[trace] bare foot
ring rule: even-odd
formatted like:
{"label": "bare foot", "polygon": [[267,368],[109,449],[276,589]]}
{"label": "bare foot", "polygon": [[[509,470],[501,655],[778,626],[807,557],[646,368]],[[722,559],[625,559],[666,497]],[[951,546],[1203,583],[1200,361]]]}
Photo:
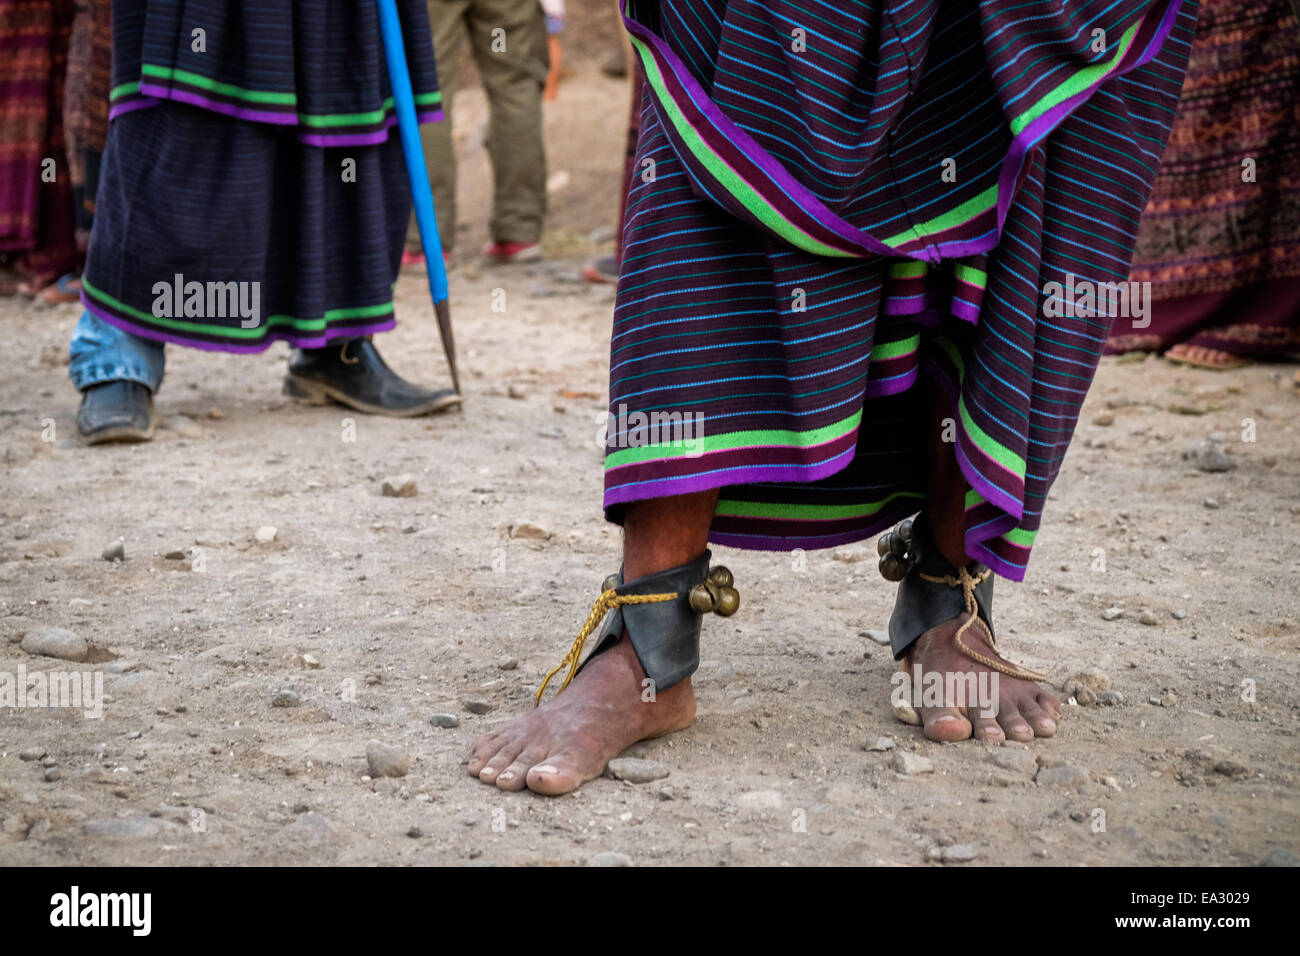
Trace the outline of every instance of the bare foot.
{"label": "bare foot", "polygon": [[1166,350],[1165,357],[1175,362],[1213,370],[1223,370],[1237,368],[1250,363],[1248,361],[1222,350],[1187,344],[1178,344]]}
{"label": "bare foot", "polygon": [[[902,662],[910,679],[917,666],[923,675],[932,673],[944,675],[944,706],[922,707],[920,701],[913,702],[923,724],[925,736],[931,740],[949,742],[969,739],[999,741],[1009,738],[1018,742],[1055,735],[1061,708],[1060,699],[1038,684],[997,673],[960,653],[952,636],[968,615],[963,614],[924,633],[909,649]],[[997,689],[995,711],[991,713],[973,700],[957,701],[951,694],[954,682],[946,678],[950,674],[976,674],[976,686],[992,686],[991,677],[996,673]],[[982,621],[976,621],[963,635],[962,640],[970,649],[988,656],[998,656]],[[982,685],[980,675],[989,675],[989,684]],[[964,707],[950,706],[955,703],[966,703]]]}
{"label": "bare foot", "polygon": [[689,678],[656,693],[654,701],[643,701],[642,681],[646,676],[626,636],[619,644],[591,660],[563,693],[475,741],[468,765],[469,774],[509,792],[528,788],[541,794],[556,795],[575,790],[583,783],[602,774],[609,761],[633,743],[683,729],[691,724],[697,707]]}

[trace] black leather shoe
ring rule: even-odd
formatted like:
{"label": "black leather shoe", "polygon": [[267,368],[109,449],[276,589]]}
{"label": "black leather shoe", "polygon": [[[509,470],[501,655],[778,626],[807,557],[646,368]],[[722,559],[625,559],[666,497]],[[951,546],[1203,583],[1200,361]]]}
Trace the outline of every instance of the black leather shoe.
{"label": "black leather shoe", "polygon": [[294,349],[291,355],[283,390],[288,395],[320,406],[331,400],[365,413],[398,417],[413,417],[441,411],[461,404],[461,397],[450,389],[428,390],[405,381],[388,367],[370,339],[370,337],[338,341],[321,349]]}
{"label": "black leather shoe", "polygon": [[116,380],[92,386],[84,391],[77,417],[78,431],[88,445],[116,442],[139,442],[151,440],[154,433],[153,405],[151,391],[145,386],[134,381]]}

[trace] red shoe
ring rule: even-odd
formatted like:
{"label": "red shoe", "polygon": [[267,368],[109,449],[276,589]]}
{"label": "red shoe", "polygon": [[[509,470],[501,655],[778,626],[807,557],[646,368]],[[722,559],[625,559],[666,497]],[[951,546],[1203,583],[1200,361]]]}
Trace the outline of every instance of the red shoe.
{"label": "red shoe", "polygon": [[617,285],[618,279],[618,264],[615,256],[611,255],[592,260],[583,270],[583,277],[589,283]]}
{"label": "red shoe", "polygon": [[485,246],[483,252],[484,256],[497,263],[508,264],[537,261],[541,259],[540,243],[508,242],[493,241]]}
{"label": "red shoe", "polygon": [[418,252],[404,251],[401,260],[401,266],[406,266],[424,264],[426,260],[423,252]]}

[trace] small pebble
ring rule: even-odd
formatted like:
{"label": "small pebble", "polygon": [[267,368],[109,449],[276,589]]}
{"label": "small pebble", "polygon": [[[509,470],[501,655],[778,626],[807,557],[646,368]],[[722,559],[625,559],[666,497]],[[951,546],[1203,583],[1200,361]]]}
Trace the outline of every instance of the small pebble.
{"label": "small pebble", "polygon": [[1143,609],[1139,615],[1139,623],[1148,626],[1156,626],[1159,622],[1159,618],[1150,609]]}
{"label": "small pebble", "polygon": [[436,714],[431,717],[430,722],[433,726],[444,729],[451,729],[459,726],[459,719],[455,714]]}
{"label": "small pebble", "polygon": [[934,768],[933,763],[929,758],[906,751],[897,751],[892,760],[891,765],[896,772],[906,775],[914,775],[932,773]]}
{"label": "small pebble", "polygon": [[45,748],[38,746],[31,746],[20,751],[18,755],[21,761],[34,761],[42,759],[46,754]]}
{"label": "small pebble", "polygon": [[483,715],[489,713],[494,709],[494,705],[486,700],[478,699],[467,699],[461,702],[466,710],[475,715]]}
{"label": "small pebble", "polygon": [[1111,621],[1121,618],[1125,611],[1119,607],[1111,607],[1104,610],[1101,615],[1103,620],[1107,621]]}
{"label": "small pebble", "polygon": [[102,554],[102,559],[106,561],[123,561],[125,558],[124,540],[118,539],[103,549]]}
{"label": "small pebble", "polygon": [[942,851],[942,860],[945,862],[966,862],[975,859],[977,852],[975,848],[969,844],[957,844],[946,848]]}
{"label": "small pebble", "polygon": [[418,488],[416,480],[409,473],[385,479],[382,483],[381,490],[382,495],[388,497],[415,497],[418,493]]}
{"label": "small pebble", "polygon": [[372,739],[366,743],[365,754],[370,774],[373,778],[388,777],[403,777],[409,772],[410,756],[400,748]]}
{"label": "small pebble", "polygon": [[610,761],[607,771],[614,778],[636,784],[647,783],[667,777],[671,771],[666,765],[657,761],[639,758],[626,757],[628,758],[616,758]]}
{"label": "small pebble", "polygon": [[266,525],[258,528],[254,535],[256,542],[263,544],[268,544],[275,540],[278,530],[275,526]]}
{"label": "small pebble", "polygon": [[273,707],[296,707],[301,705],[302,700],[299,694],[291,688],[281,688],[274,692],[271,703]]}
{"label": "small pebble", "polygon": [[874,742],[864,746],[864,750],[871,752],[888,752],[894,750],[896,746],[895,742],[891,737],[885,736],[879,736]]}

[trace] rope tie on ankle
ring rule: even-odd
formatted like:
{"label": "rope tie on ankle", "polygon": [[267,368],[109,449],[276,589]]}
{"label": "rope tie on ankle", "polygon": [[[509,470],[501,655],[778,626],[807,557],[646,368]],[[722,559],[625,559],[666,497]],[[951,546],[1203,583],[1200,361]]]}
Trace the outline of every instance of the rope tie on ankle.
{"label": "rope tie on ankle", "polygon": [[[979,610],[975,594],[975,588],[992,574],[991,569],[986,568],[977,575],[972,575],[966,567],[958,568],[957,574],[938,576],[920,573],[923,580],[962,589],[967,618],[954,634],[954,643],[963,655],[989,668],[1012,678],[1035,682],[1045,682],[1049,679],[1048,675],[1026,669],[997,658],[990,657],[968,647],[962,640],[963,635],[979,618]],[[997,647],[990,631],[990,642]]]}
{"label": "rope tie on ankle", "polygon": [[609,611],[625,605],[656,603],[674,600],[680,596],[676,593],[668,593],[641,595],[621,595],[611,588],[601,593],[571,647],[559,664],[547,673],[535,695],[535,706],[539,705],[543,694],[551,679],[563,668],[568,667],[568,672],[557,693],[563,692],[575,675],[587,638],[601,623]]}

